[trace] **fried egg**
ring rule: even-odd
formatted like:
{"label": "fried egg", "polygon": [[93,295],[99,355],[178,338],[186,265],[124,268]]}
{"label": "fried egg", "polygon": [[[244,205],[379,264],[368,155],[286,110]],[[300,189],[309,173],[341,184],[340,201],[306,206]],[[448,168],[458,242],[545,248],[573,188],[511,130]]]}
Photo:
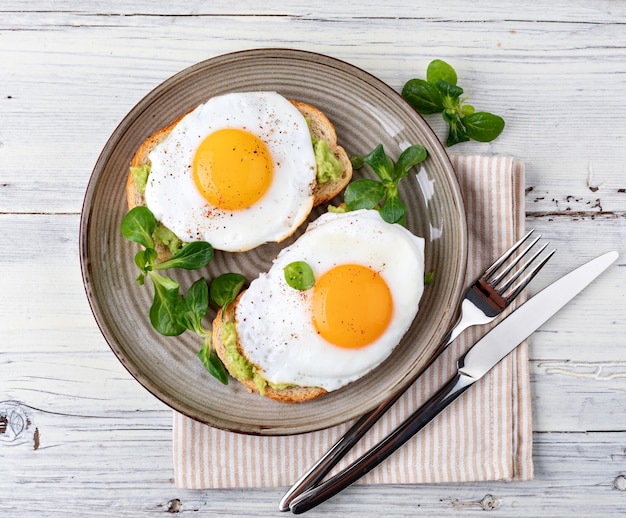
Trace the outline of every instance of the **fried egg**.
{"label": "fried egg", "polygon": [[[375,210],[359,210],[341,214],[327,213],[315,220],[293,244],[281,251],[268,271],[252,281],[236,307],[235,320],[240,350],[267,381],[335,390],[365,375],[388,357],[411,325],[416,315],[424,284],[424,241],[400,225],[386,223]],[[315,285],[310,290],[300,291],[289,286],[285,280],[284,267],[295,261],[304,261],[311,267],[315,276]]]}
{"label": "fried egg", "polygon": [[267,242],[280,241],[289,236],[306,219],[313,205],[316,168],[310,133],[305,118],[287,99],[274,92],[228,93],[212,98],[183,117],[164,140],[149,155],[151,169],[145,192],[146,205],[160,221],[183,241],[203,240],[211,243],[215,249],[229,251],[245,251]]}

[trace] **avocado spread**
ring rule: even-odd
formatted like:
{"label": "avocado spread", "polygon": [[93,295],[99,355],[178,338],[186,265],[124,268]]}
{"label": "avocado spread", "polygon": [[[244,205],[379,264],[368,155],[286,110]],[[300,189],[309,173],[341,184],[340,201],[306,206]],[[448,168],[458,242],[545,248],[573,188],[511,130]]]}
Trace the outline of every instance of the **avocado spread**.
{"label": "avocado spread", "polygon": [[148,176],[150,172],[151,168],[150,163],[145,165],[136,167],[130,167],[130,170],[133,176],[137,190],[142,194],[145,194],[145,192]]}
{"label": "avocado spread", "polygon": [[235,326],[234,322],[224,322],[223,320],[221,330],[221,338],[225,349],[226,361],[230,374],[237,379],[244,381],[252,380],[260,394],[264,396],[266,387],[269,386],[276,390],[281,390],[288,387],[288,384],[274,384],[264,379],[261,375],[257,373],[255,367],[245,358],[240,354],[237,348],[237,339]]}
{"label": "avocado spread", "polygon": [[184,243],[168,228],[159,222],[154,232],[154,237],[156,241],[168,247],[169,250],[172,255],[175,255],[179,250]]}
{"label": "avocado spread", "polygon": [[313,146],[317,169],[316,178],[318,183],[324,183],[330,181],[336,181],[341,177],[343,170],[343,166],[330,149],[327,141],[313,139]]}

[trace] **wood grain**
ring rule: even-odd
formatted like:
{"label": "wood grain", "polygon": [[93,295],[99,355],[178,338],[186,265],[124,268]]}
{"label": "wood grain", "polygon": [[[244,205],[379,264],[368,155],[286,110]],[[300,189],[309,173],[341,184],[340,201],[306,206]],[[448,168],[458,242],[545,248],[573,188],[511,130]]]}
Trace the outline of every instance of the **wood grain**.
{"label": "wood grain", "polygon": [[[618,263],[530,338],[533,405],[535,480],[531,482],[419,486],[356,486],[308,514],[312,516],[462,516],[492,508],[497,516],[619,516],[625,514],[626,414],[622,396],[626,388],[626,271],[624,260],[626,249],[626,104],[621,100],[626,86],[626,3],[609,1],[504,2],[420,2],[418,6],[399,0],[387,2],[308,2],[292,0],[276,3],[203,1],[156,3],[138,0],[69,2],[7,0],[0,5],[0,417],[0,501],[6,516],[156,516],[182,505],[182,511],[210,516],[278,516],[277,503],[285,489],[188,491],[174,489],[171,458],[171,411],[146,392],[124,369],[106,345],[91,314],[81,282],[77,237],[83,195],[94,163],[116,124],[149,90],[184,67],[219,54],[255,47],[293,47],[330,54],[368,70],[398,90],[410,77],[422,77],[431,58],[443,58],[454,64],[474,106],[500,114],[508,121],[504,134],[491,144],[463,143],[450,152],[511,154],[526,163],[527,227],[536,227],[559,251],[532,286],[531,294],[585,260],[611,248],[621,252]],[[427,120],[443,139],[446,129],[437,115]]]}

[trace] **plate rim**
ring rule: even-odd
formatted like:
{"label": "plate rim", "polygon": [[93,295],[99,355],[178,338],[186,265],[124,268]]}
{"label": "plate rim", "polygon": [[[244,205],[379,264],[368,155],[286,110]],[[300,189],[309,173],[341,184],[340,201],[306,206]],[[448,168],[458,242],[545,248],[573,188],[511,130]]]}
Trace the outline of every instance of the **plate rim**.
{"label": "plate rim", "polygon": [[[274,47],[245,49],[221,54],[198,62],[184,68],[167,78],[149,91],[135,104],[119,122],[107,140],[94,165],[86,188],[81,210],[79,228],[79,250],[82,281],[93,317],[106,343],[129,374],[153,396],[173,410],[202,423],[227,431],[262,436],[281,436],[318,431],[340,424],[356,416],[351,417],[329,424],[312,425],[287,429],[274,427],[260,426],[255,429],[248,427],[226,426],[211,422],[197,413],[188,411],[173,404],[174,397],[168,397],[151,380],[132,369],[127,363],[126,359],[111,342],[109,334],[100,318],[92,296],[87,238],[93,203],[101,169],[125,132],[157,98],[168,90],[173,84],[182,79],[187,79],[190,74],[202,72],[209,68],[233,61],[252,58],[263,58],[313,62],[339,68],[344,72],[351,71],[387,97],[391,97],[412,110],[424,122],[423,127],[430,141],[430,148],[437,150],[437,159],[445,164],[454,185],[454,199],[450,201],[461,230],[459,247],[461,251],[458,255],[457,265],[461,273],[454,284],[449,310],[455,311],[462,296],[464,285],[464,275],[467,265],[468,240],[466,215],[463,197],[452,163],[446,149],[431,127],[396,90],[373,74],[357,66],[338,58],[313,51],[282,47]],[[406,389],[410,384],[413,373],[408,371],[404,376],[396,380],[389,392],[390,396]],[[442,338],[446,330],[442,330]]]}

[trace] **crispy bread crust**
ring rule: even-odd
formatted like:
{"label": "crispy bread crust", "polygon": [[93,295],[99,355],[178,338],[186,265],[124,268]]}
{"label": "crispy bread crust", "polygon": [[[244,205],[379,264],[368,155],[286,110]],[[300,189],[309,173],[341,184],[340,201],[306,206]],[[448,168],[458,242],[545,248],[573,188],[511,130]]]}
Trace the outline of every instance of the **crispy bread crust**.
{"label": "crispy bread crust", "polygon": [[[248,388],[252,392],[259,392],[252,379],[248,380],[239,379],[232,375],[227,358],[224,345],[221,334],[221,326],[223,321],[230,322],[235,320],[235,310],[243,292],[226,308],[225,316],[220,309],[217,314],[212,326],[212,344],[217,354],[222,361],[232,377],[236,379]],[[299,403],[313,400],[322,396],[328,392],[325,389],[317,387],[303,387],[293,386],[280,390],[276,390],[267,385],[264,396],[279,402],[290,403]],[[240,354],[242,353],[239,341],[237,345]]]}

